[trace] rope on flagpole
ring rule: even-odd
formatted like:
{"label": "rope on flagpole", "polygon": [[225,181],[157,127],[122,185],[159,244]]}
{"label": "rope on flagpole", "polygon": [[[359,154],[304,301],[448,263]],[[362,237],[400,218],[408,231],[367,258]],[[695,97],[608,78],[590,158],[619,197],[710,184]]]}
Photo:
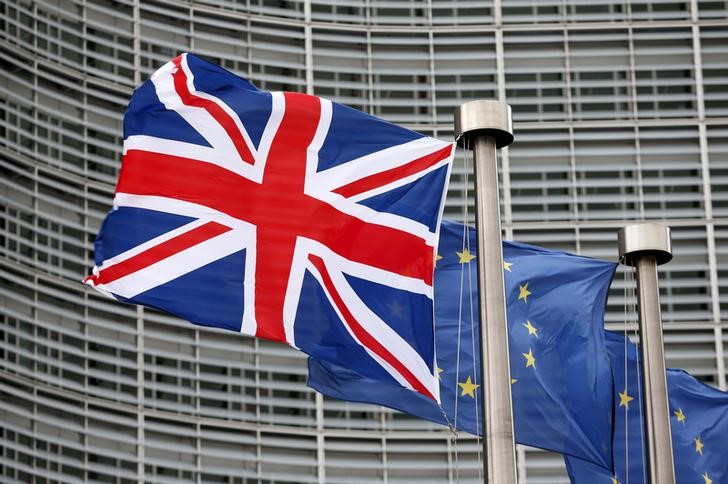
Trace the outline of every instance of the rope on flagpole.
{"label": "rope on flagpole", "polygon": [[[460,280],[458,298],[458,325],[457,336],[456,359],[455,379],[453,387],[455,389],[454,396],[454,413],[455,425],[457,428],[458,410],[458,397],[457,395],[458,381],[460,374],[460,361],[462,330],[463,298],[465,269],[464,264],[460,264]],[[463,224],[463,237],[461,246],[461,250],[465,250],[465,242],[468,238],[467,231],[467,215],[468,211],[467,200],[467,188],[469,168],[469,157],[470,147],[464,145],[464,173],[462,201]],[[457,432],[454,441],[456,476],[458,482],[459,480],[459,470],[458,449]]]}
{"label": "rope on flagpole", "polygon": [[[648,462],[647,461],[645,435],[644,436],[645,423],[644,406],[642,397],[641,352],[636,349],[636,366],[638,387],[638,393],[637,397],[638,401],[639,423],[640,433],[639,432],[640,439],[642,470],[642,482],[648,482],[647,477]],[[632,295],[635,296],[635,290],[636,284],[634,276],[634,271],[627,271],[630,275],[630,286],[632,289]],[[637,315],[637,308],[636,297],[630,298],[633,302],[631,306],[631,314]],[[637,322],[636,320],[633,332],[635,338],[639,338],[639,331]],[[643,344],[643,340],[639,339],[639,345]]]}
{"label": "rope on flagpole", "polygon": [[[476,337],[479,338],[479,334],[476,334],[475,327],[475,320],[476,322],[473,282],[472,274],[473,268],[471,264],[467,264],[468,298],[468,302],[471,336],[471,351],[474,381],[478,382],[478,375],[479,365],[476,357],[481,353],[476,351]],[[470,239],[468,225],[469,218],[468,189],[468,180],[467,175],[470,171],[472,163],[472,151],[469,145],[469,140],[465,140],[466,152],[466,165],[465,169],[466,177],[464,186],[465,196],[463,197],[464,211],[464,227],[463,236],[467,251],[471,253]],[[483,428],[480,421],[479,402],[476,388],[476,401],[474,407],[474,412],[476,428]],[[482,462],[482,437],[476,436],[478,461]],[[479,481],[483,481],[483,470],[482,466],[478,466],[478,473]],[[460,298],[462,305],[462,286]],[[481,383],[481,393],[483,390],[482,381]]]}
{"label": "rope on flagpole", "polygon": [[[624,323],[623,334],[625,335],[623,352],[624,352],[624,390],[626,393],[628,386],[628,355],[629,343],[628,318],[631,308],[629,303],[631,294],[628,288],[633,287],[630,278],[631,272],[628,270],[624,270],[624,284],[623,288],[624,294],[624,315],[623,319]],[[626,483],[623,484],[629,484],[629,433],[629,414],[627,406],[625,409],[625,446],[625,455]]]}
{"label": "rope on flagpole", "polygon": [[[630,270],[624,270],[624,332],[625,337],[624,344],[624,392],[629,388],[629,362],[628,355],[629,351],[630,335],[636,340],[640,336],[637,327],[637,321],[630,317],[637,314],[634,273]],[[637,402],[638,408],[639,428],[644,430],[644,410],[642,390],[641,359],[638,349],[636,353]],[[627,407],[625,407],[625,432],[624,443],[625,453],[624,457],[625,465],[625,484],[629,484],[630,478],[630,467],[629,463],[630,449],[629,430],[630,426],[629,421],[630,414]],[[647,462],[644,431],[639,431],[640,451],[640,456],[642,467],[642,482],[647,482]],[[634,322],[634,328],[630,334],[628,322]]]}
{"label": "rope on flagpole", "polygon": [[[473,375],[474,380],[478,381],[478,370],[476,346],[476,338],[475,323],[476,319],[472,275],[472,268],[470,264],[460,264],[460,279],[458,299],[458,321],[455,376],[454,377],[454,388],[457,389],[461,363],[462,334],[464,321],[464,297],[466,289],[466,278],[467,276],[468,314],[471,334]],[[462,215],[463,227],[461,249],[470,253],[471,248],[468,225],[470,214],[468,199],[469,187],[469,175],[472,164],[472,152],[469,145],[469,140],[465,139],[464,144],[462,202]],[[455,481],[459,482],[459,469],[458,434],[457,428],[459,408],[457,391],[454,391],[453,422],[449,418],[441,405],[440,410],[451,432],[452,451],[454,456],[455,470]],[[476,436],[478,461],[482,461],[482,436]],[[476,426],[480,429],[480,417],[479,406],[476,401],[474,409]],[[478,466],[478,477],[482,482],[483,476],[483,468]]]}

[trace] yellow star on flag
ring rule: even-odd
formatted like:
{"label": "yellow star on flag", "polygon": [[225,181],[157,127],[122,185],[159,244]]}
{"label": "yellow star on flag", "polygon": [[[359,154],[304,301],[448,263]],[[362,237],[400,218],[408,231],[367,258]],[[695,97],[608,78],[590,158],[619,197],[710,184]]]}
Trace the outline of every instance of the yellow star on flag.
{"label": "yellow star on flag", "polygon": [[533,335],[537,337],[538,339],[538,335],[537,333],[538,329],[532,325],[532,324],[528,319],[525,324],[523,322],[523,326],[527,328],[529,335]]}
{"label": "yellow star on flag", "polygon": [[511,384],[515,384],[518,380],[513,378],[511,380]]}
{"label": "yellow star on flag", "polygon": [[676,411],[674,411],[677,421],[685,425],[686,417],[681,408],[680,408]]}
{"label": "yellow star on flag", "polygon": [[620,401],[619,407],[623,406],[629,408],[629,403],[635,398],[630,396],[629,396],[626,389],[625,388],[624,392],[619,393]]}
{"label": "yellow star on flag", "polygon": [[527,283],[523,285],[519,285],[519,294],[518,298],[519,300],[523,299],[526,304],[527,302],[527,297],[532,294],[528,289],[528,283]]}
{"label": "yellow star on flag", "polygon": [[713,481],[710,478],[707,472],[705,472],[702,476],[704,480],[704,484],[712,484]]}
{"label": "yellow star on flag", "polygon": [[466,248],[461,252],[457,252],[456,250],[456,253],[459,257],[459,262],[462,264],[468,263],[476,257],[475,255],[471,254],[469,250]]}
{"label": "yellow star on flag", "polygon": [[436,376],[439,381],[441,379],[440,375],[444,370],[441,368],[437,367],[436,370]]}
{"label": "yellow star on flag", "polygon": [[695,445],[695,451],[701,455],[702,457],[703,453],[703,449],[704,445],[701,440],[699,436],[694,439]]}
{"label": "yellow star on flag", "polygon": [[612,476],[612,484],[619,484],[619,482],[616,476]]}
{"label": "yellow star on flag", "polygon": [[467,380],[463,383],[458,382],[458,384],[462,389],[461,397],[462,396],[468,395],[475,399],[475,392],[480,385],[474,384],[471,380],[470,376],[468,376]]}
{"label": "yellow star on flag", "polygon": [[526,368],[529,367],[534,367],[535,369],[535,362],[536,360],[533,354],[531,349],[529,347],[529,352],[527,353],[522,353],[523,355],[526,359]]}
{"label": "yellow star on flag", "polygon": [[504,259],[503,266],[504,270],[509,271],[507,272],[512,272],[511,269],[513,263],[506,262]]}
{"label": "yellow star on flag", "polygon": [[437,254],[436,253],[435,262],[435,266],[437,266],[437,262],[443,258],[441,255]]}

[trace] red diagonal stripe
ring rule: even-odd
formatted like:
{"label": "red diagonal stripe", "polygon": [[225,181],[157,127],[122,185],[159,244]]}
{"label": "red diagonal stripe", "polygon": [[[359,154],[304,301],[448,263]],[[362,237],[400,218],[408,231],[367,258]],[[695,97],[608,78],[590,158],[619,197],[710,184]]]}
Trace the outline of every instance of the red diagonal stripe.
{"label": "red diagonal stripe", "polygon": [[232,230],[231,228],[215,222],[209,222],[196,228],[172,238],[125,260],[100,271],[99,276],[91,276],[87,277],[97,285],[109,283],[145,268],[155,263],[212,238]]}
{"label": "red diagonal stripe", "polygon": [[175,89],[180,98],[185,105],[202,108],[206,110],[223,128],[233,143],[242,160],[250,164],[254,164],[254,158],[250,152],[236,124],[227,112],[214,102],[204,98],[195,95],[190,92],[187,85],[188,78],[184,70],[181,66],[181,55],[172,60],[177,69],[173,73],[173,78]]}
{"label": "red diagonal stripe", "polygon": [[326,268],[323,259],[315,255],[309,254],[309,259],[322,277],[324,286],[331,297],[338,310],[359,341],[367,348],[389,364],[393,368],[418,392],[436,401],[436,399],[411,371],[388,350],[373,336],[362,327],[348,309],[340,295],[336,289]]}
{"label": "red diagonal stripe", "polygon": [[381,187],[411,175],[418,173],[427,169],[450,156],[452,149],[452,144],[442,149],[412,161],[401,166],[365,177],[338,188],[333,191],[347,198]]}

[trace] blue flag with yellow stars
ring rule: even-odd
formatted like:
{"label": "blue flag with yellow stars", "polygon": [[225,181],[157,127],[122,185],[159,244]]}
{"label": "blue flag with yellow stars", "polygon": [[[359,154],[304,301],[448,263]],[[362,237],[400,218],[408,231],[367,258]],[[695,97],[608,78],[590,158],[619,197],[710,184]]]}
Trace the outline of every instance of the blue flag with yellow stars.
{"label": "blue flag with yellow stars", "polygon": [[[608,289],[616,267],[613,263],[512,242],[504,242],[504,271],[509,329],[515,435],[518,443],[572,455],[611,469],[611,447],[612,378],[604,343],[603,320]],[[379,404],[422,418],[474,434],[481,434],[482,422],[478,309],[477,300],[477,261],[475,231],[461,224],[443,221],[434,278],[436,369],[439,375],[442,406],[396,385],[385,385],[342,368],[309,357],[309,386],[328,396],[343,400]]]}
{"label": "blue flag with yellow stars", "polygon": [[[671,419],[671,429],[676,479],[677,483],[719,484],[728,480],[728,394],[704,384],[682,370],[668,369],[667,374],[668,396]],[[572,484],[615,484],[619,483],[642,484],[647,482],[644,447],[646,442],[642,412],[640,376],[638,372],[638,347],[621,334],[606,332],[607,347],[614,373],[615,425],[613,441],[614,473],[579,459],[567,456],[566,463]],[[625,351],[627,356],[627,364],[625,367]]]}

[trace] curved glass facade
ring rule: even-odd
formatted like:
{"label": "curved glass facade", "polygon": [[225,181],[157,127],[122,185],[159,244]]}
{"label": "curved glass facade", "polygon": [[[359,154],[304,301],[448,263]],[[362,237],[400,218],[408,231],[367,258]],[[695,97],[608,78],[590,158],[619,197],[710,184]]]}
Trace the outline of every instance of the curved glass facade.
{"label": "curved glass facade", "polygon": [[[261,89],[304,91],[329,97],[442,139],[452,139],[452,108],[474,98],[501,98],[513,106],[517,143],[502,153],[503,223],[508,238],[614,260],[617,231],[627,220],[660,219],[673,227],[674,261],[660,269],[668,363],[725,390],[728,331],[728,7],[726,1],[612,0],[505,0],[458,2],[450,0],[351,1],[347,0],[230,0],[185,2],[161,0],[20,0],[0,3],[0,480],[4,482],[357,482],[478,482],[479,442],[464,435],[455,440],[445,430],[378,407],[326,400],[305,388],[305,358],[287,347],[193,326],[160,313],[105,300],[79,283],[92,264],[93,239],[112,199],[122,144],[122,114],[133,88],[179,51],[192,51],[252,80]],[[558,455],[519,447],[519,471],[528,483],[568,482]],[[619,274],[611,293],[607,325],[619,328],[626,317],[634,327],[634,298]],[[446,212],[461,219],[465,200],[472,204],[472,183],[461,155],[455,167]]]}

